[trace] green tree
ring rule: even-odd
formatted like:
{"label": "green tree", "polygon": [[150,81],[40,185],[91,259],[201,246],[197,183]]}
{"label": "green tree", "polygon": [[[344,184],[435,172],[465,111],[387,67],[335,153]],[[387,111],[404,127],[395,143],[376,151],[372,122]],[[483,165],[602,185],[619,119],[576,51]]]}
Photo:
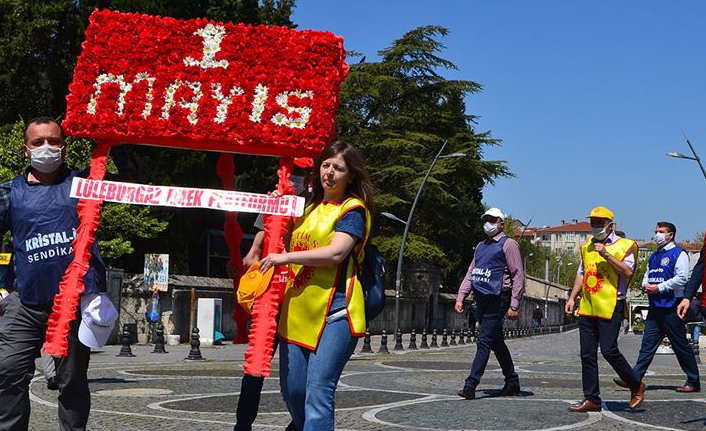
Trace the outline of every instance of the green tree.
{"label": "green tree", "polygon": [[642,282],[643,278],[648,266],[649,257],[658,247],[656,243],[650,242],[647,253],[646,253],[644,258],[636,258],[636,263],[634,273],[629,285],[629,289],[639,291],[643,291]]}
{"label": "green tree", "polygon": [[[25,0],[0,0],[0,130],[4,139],[16,133],[14,129],[18,123],[38,115],[50,115],[61,119],[67,106],[65,100],[90,14],[96,8],[143,13],[185,19],[205,17],[219,21],[296,27],[290,18],[295,0],[177,0],[156,2],[147,0],[51,0],[40,2]],[[108,205],[105,209],[99,233],[106,241],[102,243],[104,255],[129,271],[141,271],[143,252],[165,252],[173,254],[169,264],[174,272],[189,272],[191,265],[204,250],[194,250],[199,237],[206,229],[222,229],[224,218],[221,212],[155,208],[149,210]],[[219,154],[136,146],[131,146],[145,183],[220,188],[221,184],[215,173]],[[252,191],[270,191],[275,179],[276,163],[273,158],[236,156],[237,174],[236,189]],[[18,153],[14,154],[10,144],[0,147],[0,177],[9,178],[25,166]],[[91,146],[70,144],[71,151],[83,151],[85,158],[71,162],[75,166],[86,166]],[[170,226],[156,238],[153,229],[163,230],[165,222]],[[129,243],[121,241],[121,235],[130,239]]]}
{"label": "green tree", "polygon": [[[469,80],[449,80],[440,75],[443,70],[456,70],[456,65],[440,56],[445,47],[438,39],[447,35],[449,30],[436,26],[427,26],[412,30],[380,52],[380,61],[354,64],[341,90],[341,104],[338,114],[338,136],[359,145],[368,161],[373,182],[377,188],[376,203],[379,211],[386,211],[405,218],[426,171],[444,141],[448,141],[445,153],[462,152],[466,157],[439,160],[429,178],[413,219],[404,257],[411,260],[426,259],[439,265],[445,278],[444,286],[457,286],[471,259],[474,245],[483,237],[479,218],[483,211],[481,188],[498,177],[511,175],[504,162],[483,160],[484,147],[500,144],[488,132],[476,132],[476,117],[466,114],[464,98],[481,90],[481,85]],[[388,260],[394,260],[400,247],[402,228],[398,222],[378,217],[375,221],[375,242]]]}
{"label": "green tree", "polygon": [[11,124],[20,117],[27,119],[39,115],[62,116],[66,108],[66,96],[90,14],[98,7],[125,12],[136,12],[187,19],[206,16],[214,20],[255,24],[279,25],[293,27],[290,17],[295,0],[197,0],[150,1],[146,0],[51,0],[39,2],[28,0],[0,0],[0,125]]}

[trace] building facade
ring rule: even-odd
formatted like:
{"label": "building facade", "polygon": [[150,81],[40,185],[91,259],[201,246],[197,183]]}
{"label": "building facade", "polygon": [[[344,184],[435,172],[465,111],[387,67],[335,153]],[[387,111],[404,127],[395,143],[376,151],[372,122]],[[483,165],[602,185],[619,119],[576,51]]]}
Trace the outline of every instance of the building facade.
{"label": "building facade", "polygon": [[591,237],[591,228],[589,222],[580,222],[575,219],[568,223],[562,220],[562,225],[552,227],[536,228],[535,237],[539,244],[546,249],[552,252],[578,253],[582,244],[583,244]]}

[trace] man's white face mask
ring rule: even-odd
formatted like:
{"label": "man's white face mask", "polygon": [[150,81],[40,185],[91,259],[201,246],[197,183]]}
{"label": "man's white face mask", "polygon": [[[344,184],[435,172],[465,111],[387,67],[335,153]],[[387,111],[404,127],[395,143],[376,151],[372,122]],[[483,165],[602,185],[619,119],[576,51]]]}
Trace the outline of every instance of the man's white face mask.
{"label": "man's white face mask", "polygon": [[660,247],[661,247],[665,245],[670,241],[667,239],[667,233],[660,232],[656,232],[653,237],[653,241]]}
{"label": "man's white face mask", "polygon": [[499,231],[499,227],[497,223],[495,224],[488,222],[484,222],[483,228],[485,233],[489,236],[492,237],[496,235]]}
{"label": "man's white face mask", "polygon": [[51,146],[53,145],[45,144],[37,148],[30,150],[30,163],[33,168],[42,173],[51,173],[57,170],[63,163],[62,153],[63,147]]}

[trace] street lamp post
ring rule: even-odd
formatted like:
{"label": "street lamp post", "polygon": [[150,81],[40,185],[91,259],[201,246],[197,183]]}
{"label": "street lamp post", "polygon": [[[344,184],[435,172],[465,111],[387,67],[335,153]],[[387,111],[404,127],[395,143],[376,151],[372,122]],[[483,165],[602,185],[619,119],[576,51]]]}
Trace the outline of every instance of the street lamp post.
{"label": "street lamp post", "polygon": [[530,257],[534,256],[534,254],[532,252],[524,257],[523,268],[523,269],[526,275],[527,271],[527,259]]}
{"label": "street lamp post", "polygon": [[669,156],[676,158],[680,158],[684,159],[693,160],[697,162],[705,179],[706,179],[706,171],[703,166],[700,159],[691,143],[686,135],[684,135],[687,143],[693,155],[693,157],[682,154],[678,152],[669,152],[665,154]]}
{"label": "street lamp post", "polygon": [[[395,321],[396,335],[400,330],[400,303],[401,281],[401,276],[404,251],[409,230],[411,225],[412,217],[422,191],[431,172],[437,160],[444,158],[465,157],[465,153],[454,153],[441,156],[448,142],[444,141],[439,151],[431,163],[421,183],[414,199],[408,215],[403,234],[399,251],[396,271],[395,290]],[[401,222],[403,221],[395,216],[394,218]],[[399,350],[397,344],[394,349]]]}
{"label": "street lamp post", "polygon": [[561,264],[562,266],[562,258],[558,256],[556,259],[557,260],[556,275],[555,281],[557,284],[561,284],[559,283]]}

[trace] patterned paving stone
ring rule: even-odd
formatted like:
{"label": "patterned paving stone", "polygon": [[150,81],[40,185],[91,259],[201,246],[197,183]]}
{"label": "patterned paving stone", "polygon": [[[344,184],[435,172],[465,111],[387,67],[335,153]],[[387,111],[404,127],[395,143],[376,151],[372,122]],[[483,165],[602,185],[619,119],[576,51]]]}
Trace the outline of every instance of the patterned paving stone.
{"label": "patterned paving stone", "polygon": [[[656,357],[645,380],[648,387],[645,404],[634,412],[627,409],[630,392],[612,383],[613,371],[600,356],[601,393],[606,405],[602,413],[578,414],[567,411],[568,404],[582,399],[578,333],[574,332],[508,340],[523,389],[522,396],[506,398],[494,397],[503,384],[503,375],[492,357],[477,393],[479,399],[466,401],[456,395],[467,375],[476,345],[469,345],[413,352],[407,351],[388,354],[356,354],[347,365],[336,396],[336,429],[340,431],[528,430],[633,431],[652,429],[702,430],[706,428],[706,399],[703,394],[679,394],[673,390],[685,380],[674,356]],[[92,355],[89,377],[92,394],[92,410],[88,428],[94,431],[231,430],[235,421],[235,410],[239,395],[244,345],[201,349],[206,361],[185,361],[189,346],[171,346],[167,355],[150,355],[152,346],[133,346],[134,358],[114,357],[121,346],[110,346]],[[273,376],[265,380],[259,415],[254,430],[283,430],[290,420],[279,392],[278,365],[276,357],[273,362]],[[38,374],[31,386],[31,430],[53,431],[57,429],[57,392],[47,390],[43,378]],[[630,363],[635,361],[641,340],[639,336],[629,335],[621,338],[620,345]],[[373,339],[373,350],[380,340]]]}

